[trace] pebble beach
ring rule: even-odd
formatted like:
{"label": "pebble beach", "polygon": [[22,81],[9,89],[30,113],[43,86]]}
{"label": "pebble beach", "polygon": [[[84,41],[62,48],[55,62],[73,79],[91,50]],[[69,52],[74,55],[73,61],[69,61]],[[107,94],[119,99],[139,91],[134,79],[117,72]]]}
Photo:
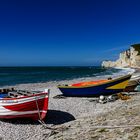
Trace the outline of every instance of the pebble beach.
{"label": "pebble beach", "polygon": [[19,84],[14,87],[17,89],[38,90],[42,90],[46,88],[51,89],[50,93],[49,102],[49,109],[45,120],[45,125],[43,125],[36,121],[37,122],[27,119],[20,119],[4,120],[0,120],[0,139],[5,140],[46,140],[83,140],[87,139],[91,140],[94,139],[98,140],[107,139],[114,140],[118,139],[123,140],[130,140],[134,139],[139,140],[140,138],[140,92],[133,92],[129,94],[131,94],[131,98],[125,101],[120,99],[113,102],[109,102],[105,104],[101,104],[97,102],[97,98],[85,98],[71,97],[59,98],[56,96],[62,94],[57,87],[57,85],[66,83],[69,84],[76,82],[90,80],[90,78],[84,78],[82,79],[77,79],[66,81],[58,81],[42,83],[28,84]]}

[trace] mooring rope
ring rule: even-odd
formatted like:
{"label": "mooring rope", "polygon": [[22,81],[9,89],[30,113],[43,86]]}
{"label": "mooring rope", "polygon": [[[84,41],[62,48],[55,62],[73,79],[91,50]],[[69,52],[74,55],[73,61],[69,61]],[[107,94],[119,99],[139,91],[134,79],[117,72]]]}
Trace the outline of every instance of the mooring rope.
{"label": "mooring rope", "polygon": [[36,105],[38,112],[39,119],[41,122],[41,117],[39,108],[37,100],[37,98],[34,94]]}
{"label": "mooring rope", "polygon": [[34,95],[37,109],[38,111],[38,115],[39,117],[38,122],[43,125],[46,129],[48,129],[52,130],[56,132],[60,132],[56,130],[58,129],[56,128],[55,128],[47,126],[47,125],[41,118],[39,106],[37,101],[37,97]]}

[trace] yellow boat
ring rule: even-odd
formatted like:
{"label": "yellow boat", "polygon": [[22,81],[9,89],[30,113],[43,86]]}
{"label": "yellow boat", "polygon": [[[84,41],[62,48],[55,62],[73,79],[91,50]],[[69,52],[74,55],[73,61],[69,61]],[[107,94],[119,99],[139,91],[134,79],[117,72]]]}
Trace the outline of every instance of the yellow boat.
{"label": "yellow boat", "polygon": [[125,75],[127,76],[123,76],[115,79],[105,80],[107,79],[95,81],[84,82],[78,83],[71,85],[62,85],[58,86],[58,87],[65,97],[66,96],[71,96],[84,97],[97,96],[104,95],[108,95],[121,92],[124,90],[128,83],[130,78],[131,78],[131,75]]}

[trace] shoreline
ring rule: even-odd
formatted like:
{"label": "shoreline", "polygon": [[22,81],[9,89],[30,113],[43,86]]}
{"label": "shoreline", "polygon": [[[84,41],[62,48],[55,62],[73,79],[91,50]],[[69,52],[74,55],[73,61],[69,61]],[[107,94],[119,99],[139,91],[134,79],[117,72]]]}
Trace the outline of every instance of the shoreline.
{"label": "shoreline", "polygon": [[66,83],[70,83],[74,82],[72,83],[87,81],[98,80],[103,79],[107,79],[109,77],[116,78],[120,76],[124,75],[128,73],[132,73],[135,74],[140,73],[140,68],[126,68],[116,67],[113,69],[120,69],[120,70],[119,72],[111,73],[113,74],[101,75],[99,77],[99,75],[87,77],[76,78],[63,80],[57,80],[42,82],[26,83],[22,83],[10,85],[5,85],[1,86],[1,88],[14,87],[18,87],[20,85],[36,84],[35,85],[43,84],[52,83],[50,84],[57,83],[63,83],[68,82]]}

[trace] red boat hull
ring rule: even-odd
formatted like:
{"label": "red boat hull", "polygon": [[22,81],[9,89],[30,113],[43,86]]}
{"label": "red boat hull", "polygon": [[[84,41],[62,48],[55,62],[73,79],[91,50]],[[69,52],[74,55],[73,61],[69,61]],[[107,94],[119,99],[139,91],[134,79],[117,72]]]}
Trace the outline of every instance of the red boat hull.
{"label": "red boat hull", "polygon": [[0,99],[0,118],[6,119],[17,118],[31,118],[35,120],[43,120],[45,118],[48,108],[48,93],[46,92],[44,92],[42,93],[30,96],[28,96],[17,98],[6,98]]}

